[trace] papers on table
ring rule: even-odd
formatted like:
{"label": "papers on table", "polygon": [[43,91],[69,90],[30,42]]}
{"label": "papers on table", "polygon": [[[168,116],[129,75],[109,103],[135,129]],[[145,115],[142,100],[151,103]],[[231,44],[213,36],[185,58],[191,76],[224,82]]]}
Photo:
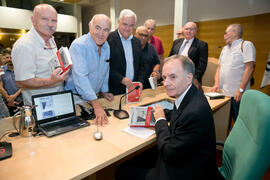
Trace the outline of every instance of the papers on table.
{"label": "papers on table", "polygon": [[141,138],[146,139],[155,133],[155,131],[147,128],[141,127],[128,127],[121,130],[123,131],[130,134]]}
{"label": "papers on table", "polygon": [[204,93],[205,95],[206,96],[210,98],[210,100],[215,99],[222,99],[226,97],[223,95],[223,94],[215,92],[207,92],[209,93]]}

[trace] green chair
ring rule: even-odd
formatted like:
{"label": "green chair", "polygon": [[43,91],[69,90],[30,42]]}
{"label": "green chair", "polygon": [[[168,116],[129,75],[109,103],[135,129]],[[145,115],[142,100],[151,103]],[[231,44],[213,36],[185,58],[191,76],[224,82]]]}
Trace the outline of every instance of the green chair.
{"label": "green chair", "polygon": [[244,94],[241,101],[240,106],[239,114],[235,124],[225,142],[223,150],[222,161],[222,165],[219,169],[221,173],[226,180],[260,180],[264,175],[270,164],[270,97],[263,93],[256,90],[247,90]]}

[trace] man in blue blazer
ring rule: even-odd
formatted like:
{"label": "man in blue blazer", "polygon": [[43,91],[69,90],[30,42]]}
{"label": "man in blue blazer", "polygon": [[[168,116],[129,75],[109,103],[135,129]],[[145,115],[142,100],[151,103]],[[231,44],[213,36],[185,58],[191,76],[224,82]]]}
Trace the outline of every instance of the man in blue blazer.
{"label": "man in blue blazer", "polygon": [[132,32],[137,19],[136,14],[132,11],[128,9],[125,9],[121,11],[118,22],[118,29],[111,33],[110,34],[107,40],[110,46],[110,64],[109,87],[109,91],[115,95],[122,94],[126,92],[126,88],[132,88],[132,82],[137,81],[141,82],[140,85],[142,90],[142,84],[145,78],[144,71],[144,66],[142,56],[142,50],[140,40],[135,37],[133,37]]}
{"label": "man in blue blazer", "polygon": [[206,69],[208,60],[208,44],[205,42],[195,37],[195,36],[197,32],[197,27],[195,23],[193,22],[189,22],[184,25],[184,38],[174,40],[169,56],[178,54],[181,55],[187,56],[192,60],[195,65],[195,71],[194,84],[197,88],[201,89],[201,84],[203,75]]}

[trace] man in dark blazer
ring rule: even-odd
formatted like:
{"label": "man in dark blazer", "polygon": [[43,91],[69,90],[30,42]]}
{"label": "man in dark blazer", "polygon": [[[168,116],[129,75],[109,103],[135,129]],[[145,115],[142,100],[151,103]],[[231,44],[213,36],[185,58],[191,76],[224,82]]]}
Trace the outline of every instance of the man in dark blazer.
{"label": "man in dark blazer", "polygon": [[196,38],[195,36],[197,32],[197,27],[195,23],[193,22],[189,22],[184,25],[184,37],[186,38],[176,39],[173,43],[173,45],[170,53],[169,56],[177,54],[182,55],[188,56],[193,62],[195,65],[195,70],[194,85],[202,91],[201,86],[202,78],[207,66],[208,58],[208,44],[205,42]]}
{"label": "man in dark blazer", "polygon": [[[212,111],[205,97],[192,83],[195,69],[193,63],[188,57],[179,55],[169,57],[165,60],[162,75],[167,93],[170,97],[176,97],[173,110],[165,114],[161,106],[157,105],[154,109],[154,115],[156,122],[155,126],[157,146],[158,148],[158,156],[156,166],[149,170],[133,168],[132,178],[122,176],[123,179],[169,180],[188,180],[211,179],[219,179],[221,176],[216,165],[215,143],[216,139]],[[124,171],[129,174],[127,169]],[[146,163],[147,159],[143,159]],[[170,125],[167,124],[169,120]]]}
{"label": "man in dark blazer", "polygon": [[109,87],[109,91],[115,95],[122,94],[126,92],[126,88],[132,88],[132,82],[137,81],[141,82],[140,86],[142,90],[142,84],[144,80],[144,66],[142,56],[142,52],[140,40],[135,37],[133,37],[132,32],[137,19],[136,14],[132,11],[128,9],[125,9],[121,11],[118,22],[118,29],[111,33],[110,34],[107,40],[110,46],[110,64]]}

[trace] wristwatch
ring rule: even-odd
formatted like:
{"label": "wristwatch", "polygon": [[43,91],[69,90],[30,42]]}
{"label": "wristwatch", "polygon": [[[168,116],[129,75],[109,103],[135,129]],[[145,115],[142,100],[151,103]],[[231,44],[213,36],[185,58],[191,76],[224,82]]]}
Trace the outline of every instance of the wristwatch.
{"label": "wristwatch", "polygon": [[242,94],[244,91],[244,89],[240,88],[239,89],[239,90]]}

